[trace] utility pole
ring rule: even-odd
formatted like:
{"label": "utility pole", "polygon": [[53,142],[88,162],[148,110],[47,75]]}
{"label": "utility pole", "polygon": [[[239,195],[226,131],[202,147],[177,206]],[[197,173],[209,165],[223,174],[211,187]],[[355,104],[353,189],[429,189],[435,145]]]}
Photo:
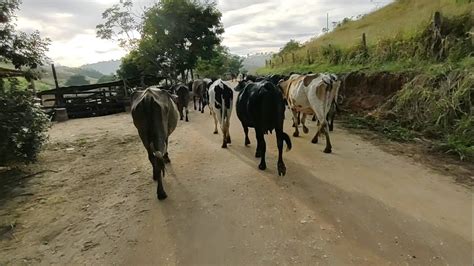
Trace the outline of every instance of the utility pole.
{"label": "utility pole", "polygon": [[328,33],[329,31],[329,13],[327,13],[327,27],[326,28]]}

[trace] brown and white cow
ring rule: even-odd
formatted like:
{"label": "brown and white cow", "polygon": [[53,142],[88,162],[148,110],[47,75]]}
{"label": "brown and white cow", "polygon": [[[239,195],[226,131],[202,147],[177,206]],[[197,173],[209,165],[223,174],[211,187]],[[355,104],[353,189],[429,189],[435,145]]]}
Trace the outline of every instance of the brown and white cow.
{"label": "brown and white cow", "polygon": [[301,121],[304,133],[308,133],[309,131],[305,124],[306,115],[310,115],[315,114],[319,122],[317,131],[311,143],[317,143],[320,132],[324,132],[326,139],[326,147],[324,151],[326,153],[332,153],[332,147],[329,136],[329,124],[327,120],[327,116],[336,97],[339,89],[340,83],[334,75],[317,74],[303,75],[293,74],[288,80],[280,82],[280,86],[285,96],[289,106],[293,114],[293,120],[295,127],[295,131],[293,136],[298,137],[299,133],[298,127],[299,123],[298,114],[300,111],[303,115]]}
{"label": "brown and white cow", "polygon": [[153,168],[153,179],[158,182],[157,191],[157,196],[159,200],[164,200],[167,196],[162,184],[162,176],[165,172],[165,164],[170,162],[168,154],[168,139],[175,129],[178,122],[178,111],[176,105],[173,101],[170,92],[153,87],[150,87],[142,91],[136,91],[132,96],[132,103],[131,112],[134,124],[144,145]]}

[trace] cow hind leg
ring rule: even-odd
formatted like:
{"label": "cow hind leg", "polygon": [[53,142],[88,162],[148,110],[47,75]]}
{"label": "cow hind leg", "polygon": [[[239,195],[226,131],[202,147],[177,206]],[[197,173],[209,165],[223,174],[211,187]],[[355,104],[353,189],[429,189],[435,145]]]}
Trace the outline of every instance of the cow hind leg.
{"label": "cow hind leg", "polygon": [[278,175],[281,176],[285,176],[286,172],[286,167],[283,161],[282,155],[283,151],[283,130],[281,129],[277,130],[276,129],[276,133],[278,152],[278,161],[277,165]]}
{"label": "cow hind leg", "polygon": [[303,127],[303,131],[306,135],[307,134],[309,133],[309,129],[307,128],[305,124],[306,120],[306,114],[303,114],[301,121]]}
{"label": "cow hind leg", "polygon": [[156,161],[156,166],[158,166],[154,168],[154,174],[157,178],[157,196],[158,200],[163,200],[167,198],[167,195],[164,189],[163,184],[163,178],[162,173],[164,173],[164,161],[159,159],[155,157]]}
{"label": "cow hind leg", "polygon": [[260,144],[260,155],[261,161],[258,167],[261,170],[265,170],[266,168],[265,155],[266,149],[266,145],[263,132],[259,131],[257,134],[257,140]]}
{"label": "cow hind leg", "polygon": [[215,111],[212,111],[212,115],[214,119],[215,128],[213,134],[218,134],[218,122]]}
{"label": "cow hind leg", "polygon": [[194,110],[197,110],[196,101],[196,96],[193,96],[193,100]]}
{"label": "cow hind leg", "polygon": [[185,107],[185,121],[188,122],[189,122],[188,116],[189,112],[187,107]]}
{"label": "cow hind leg", "polygon": [[222,148],[227,148],[227,133],[224,129],[223,131],[223,135],[222,133],[223,137],[223,141]]}
{"label": "cow hind leg", "polygon": [[317,144],[318,142],[319,135],[321,131],[322,127],[323,126],[319,125],[319,121],[318,120],[318,124],[316,133],[311,142],[314,144]]}
{"label": "cow hind leg", "polygon": [[245,136],[245,146],[247,146],[251,144],[248,136],[248,131],[249,131],[248,127],[242,124],[244,130]]}
{"label": "cow hind leg", "polygon": [[152,175],[153,180],[157,181],[158,177],[156,174],[156,169],[154,168],[158,167],[156,165],[156,157],[152,154],[154,153],[148,152],[148,158],[151,164],[152,164],[153,172],[153,177]]}
{"label": "cow hind leg", "polygon": [[326,140],[326,146],[324,152],[325,153],[331,153],[332,151],[332,146],[330,141],[329,132],[329,128],[327,124],[326,125],[324,129],[325,136]]}
{"label": "cow hind leg", "polygon": [[299,117],[298,119],[299,113],[296,113],[298,112],[292,110],[293,116],[293,123],[295,126],[295,130],[293,134],[294,137],[299,137],[299,131],[298,127],[300,122],[299,121]]}

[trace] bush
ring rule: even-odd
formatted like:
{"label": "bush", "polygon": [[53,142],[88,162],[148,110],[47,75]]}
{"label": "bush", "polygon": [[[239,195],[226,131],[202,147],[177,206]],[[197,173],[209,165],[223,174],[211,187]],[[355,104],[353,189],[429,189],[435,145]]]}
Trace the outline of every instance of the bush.
{"label": "bush", "polygon": [[5,166],[20,162],[26,163],[35,161],[38,154],[42,146],[47,139],[46,132],[49,126],[49,119],[41,109],[34,102],[34,97],[32,93],[28,91],[12,90],[0,91],[0,165]]}

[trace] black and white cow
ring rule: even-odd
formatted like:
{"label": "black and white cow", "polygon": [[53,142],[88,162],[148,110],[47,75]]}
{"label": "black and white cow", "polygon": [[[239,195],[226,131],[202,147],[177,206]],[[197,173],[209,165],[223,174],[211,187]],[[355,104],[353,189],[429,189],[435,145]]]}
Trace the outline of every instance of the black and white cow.
{"label": "black and white cow", "polygon": [[214,134],[218,134],[217,124],[220,124],[223,135],[223,141],[222,148],[227,148],[227,144],[231,144],[231,139],[229,129],[230,125],[230,121],[233,105],[233,91],[225,82],[219,79],[212,83],[209,89],[209,107],[211,114],[214,118],[215,126]]}
{"label": "black and white cow", "polygon": [[242,124],[245,135],[245,146],[249,145],[250,141],[248,137],[248,127],[255,128],[257,140],[257,147],[255,156],[262,159],[258,168],[265,171],[266,167],[265,157],[266,145],[264,135],[275,130],[278,149],[278,162],[277,167],[279,175],[284,176],[286,173],[286,167],[283,161],[282,155],[283,151],[283,142],[287,143],[286,144],[289,151],[292,146],[290,138],[283,130],[285,106],[283,95],[280,89],[268,81],[256,82],[258,83],[243,81],[234,89],[240,92],[237,99],[236,108],[237,115]]}

